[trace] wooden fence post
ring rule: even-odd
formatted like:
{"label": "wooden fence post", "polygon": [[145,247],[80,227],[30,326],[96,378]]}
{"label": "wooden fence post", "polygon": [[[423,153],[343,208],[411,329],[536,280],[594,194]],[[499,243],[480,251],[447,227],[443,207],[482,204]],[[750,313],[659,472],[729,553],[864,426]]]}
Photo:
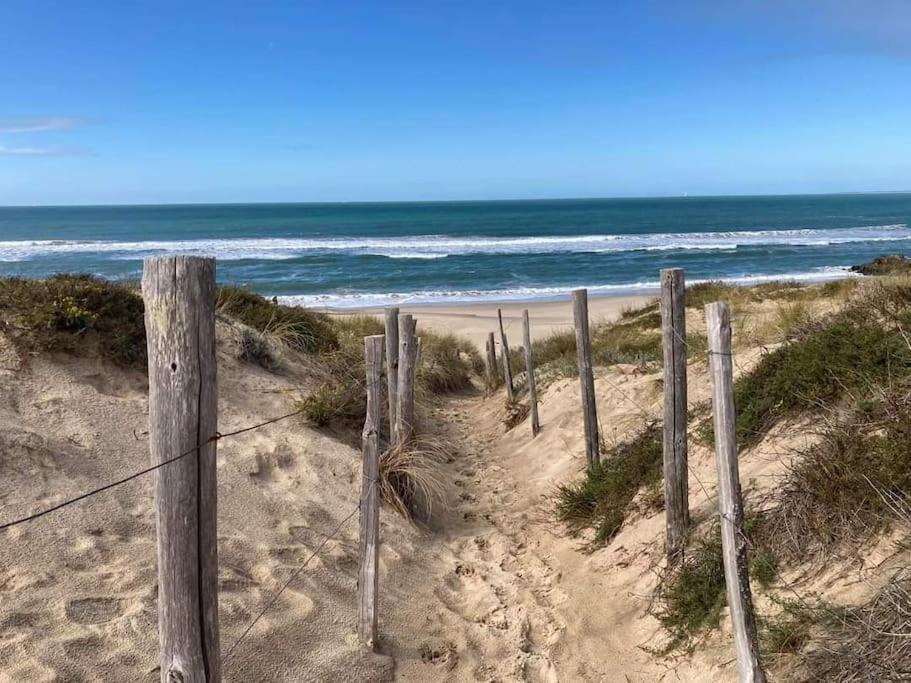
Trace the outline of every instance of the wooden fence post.
{"label": "wooden fence post", "polygon": [[215,259],[174,256],[145,258],[142,282],[148,351],[150,450],[152,464],[162,463],[189,451],[186,456],[158,469],[155,474],[155,503],[158,541],[160,676],[161,683],[218,683],[221,679],[218,615],[218,589],[216,463],[217,406],[215,336]]}
{"label": "wooden fence post", "polygon": [[501,309],[498,308],[498,312],[499,328],[501,340],[501,350],[504,375],[504,382],[506,386],[507,394],[507,398],[510,402],[514,401],[514,389],[511,369],[509,355],[509,349],[507,339],[504,328]]}
{"label": "wooden fence post", "polygon": [[765,683],[766,679],[760,660],[757,633],[750,588],[746,538],[743,527],[743,505],[741,493],[735,429],[736,419],[733,392],[730,310],[726,303],[716,302],[705,306],[707,325],[716,457],[719,482],[718,489],[723,560],[728,602],[732,621],[740,682],[745,683]]}
{"label": "wooden fence post", "polygon": [[687,362],[684,271],[678,268],[662,270],[660,274],[661,286],[660,309],[661,316],[664,366],[664,389],[663,466],[665,482],[666,533],[666,551],[669,565],[673,565],[682,560],[686,530],[689,524],[687,442]]}
{"label": "wooden fence post", "polygon": [[490,332],[488,336],[486,352],[486,364],[488,387],[488,391],[492,393],[497,387],[499,383],[499,375],[496,362],[495,339],[494,333]]}
{"label": "wooden fence post", "polygon": [[362,435],[363,460],[362,465],[362,489],[360,503],[360,531],[358,587],[358,634],[362,644],[374,651],[378,641],[377,626],[378,559],[379,539],[379,430],[381,419],[382,368],[384,339],[383,335],[365,336],[366,388],[366,418]]}
{"label": "wooden fence post", "polygon": [[592,366],[589,327],[587,289],[577,289],[572,292],[573,307],[577,352],[577,361],[580,380],[585,435],[586,455],[589,468],[599,464],[599,432]]}
{"label": "wooden fence post", "polygon": [[531,424],[533,436],[537,436],[540,430],[537,396],[532,353],[532,348],[530,331],[529,312],[526,308],[523,312],[523,339],[525,354],[526,373],[529,396],[531,419]]}
{"label": "wooden fence post", "polygon": [[384,312],[387,385],[388,402],[389,436],[390,442],[395,442],[395,433],[397,404],[399,351],[398,329],[399,319],[399,311],[398,307],[386,308]]}
{"label": "wooden fence post", "polygon": [[412,439],[414,431],[415,408],[414,404],[415,392],[415,378],[417,346],[416,341],[416,324],[411,314],[402,314],[399,319],[399,343],[398,394],[397,419],[395,433],[396,443],[402,445],[408,444]]}

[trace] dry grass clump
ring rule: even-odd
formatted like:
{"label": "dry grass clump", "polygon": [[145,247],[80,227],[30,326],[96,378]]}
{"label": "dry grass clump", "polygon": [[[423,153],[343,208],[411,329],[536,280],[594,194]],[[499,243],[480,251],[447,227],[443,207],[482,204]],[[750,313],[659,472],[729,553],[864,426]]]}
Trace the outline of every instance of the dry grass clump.
{"label": "dry grass clump", "polygon": [[327,315],[295,306],[284,306],[255,293],[239,287],[229,286],[219,288],[217,298],[217,310],[222,314],[234,319],[290,348],[310,353],[316,353],[338,348],[338,339]]}
{"label": "dry grass clump", "polygon": [[864,398],[852,412],[831,422],[823,432],[820,441],[796,458],[771,499],[771,504],[762,515],[758,531],[767,544],[774,542],[781,557],[793,563],[813,558],[823,558],[848,546],[856,547],[892,526],[903,508],[895,504],[911,487],[911,393],[907,385],[900,387],[894,386],[874,400]]}
{"label": "dry grass clump", "polygon": [[530,411],[530,404],[518,401],[507,401],[505,407],[505,412],[503,422],[507,431],[512,429],[522,423],[528,415]]}
{"label": "dry grass clump", "polygon": [[632,440],[618,445],[604,453],[599,464],[587,470],[582,480],[577,483],[558,486],[556,494],[556,515],[573,535],[577,535],[588,529],[594,530],[594,537],[588,546],[593,550],[607,544],[620,529],[630,510],[632,502],[639,490],[660,480],[662,475],[662,429],[660,423],[650,423]]}
{"label": "dry grass clump", "polygon": [[443,500],[443,487],[439,472],[439,465],[448,458],[448,452],[441,440],[421,435],[408,445],[394,445],[381,454],[380,465],[379,488],[383,500],[402,516],[413,521],[419,518],[428,519],[433,506]]}
{"label": "dry grass clump", "polygon": [[820,298],[828,298],[847,299],[855,290],[859,284],[859,280],[855,278],[847,278],[828,282],[821,285],[809,284],[786,280],[774,281],[751,285],[740,285],[718,281],[711,281],[694,284],[686,288],[686,307],[702,309],[706,304],[718,301],[726,301],[734,307],[768,301],[810,301]]}
{"label": "dry grass clump", "polygon": [[7,336],[22,352],[41,351],[65,351],[87,355],[92,354],[124,367],[144,369],[147,364],[143,301],[137,292],[126,285],[91,276],[78,275],[56,275],[44,280],[13,278],[0,278],[0,321]]}
{"label": "dry grass clump", "polygon": [[[373,316],[359,315],[333,317],[329,319],[338,345],[317,355],[323,374],[321,385],[300,403],[306,419],[315,425],[339,427],[349,432],[350,438],[355,439],[366,416],[365,387],[364,337],[384,333],[384,323]],[[416,380],[416,402],[421,406],[436,396],[470,388],[474,374],[483,363],[478,353],[470,343],[450,334],[443,335],[421,330],[419,335],[421,342],[421,361]]]}
{"label": "dry grass clump", "polygon": [[426,392],[432,394],[442,394],[465,390],[472,387],[472,376],[482,376],[484,372],[483,359],[473,344],[452,334],[442,334],[421,330],[422,360],[418,373],[418,384]]}
{"label": "dry grass clump", "polygon": [[825,634],[803,658],[805,675],[801,680],[843,682],[908,680],[911,676],[911,572],[907,568],[896,573],[885,587],[864,606],[844,610],[841,619],[829,626]]}
{"label": "dry grass clump", "polygon": [[266,335],[246,326],[242,326],[237,329],[235,337],[236,341],[236,354],[239,360],[259,366],[269,371],[276,371],[281,364],[279,355]]}
{"label": "dry grass clump", "polygon": [[[660,326],[660,316],[653,304],[642,309],[625,312],[619,321],[592,325],[590,329],[593,365],[608,366],[618,364],[646,365],[660,361],[662,357]],[[576,344],[574,330],[556,332],[532,344],[532,356],[536,368],[542,368],[546,365],[558,375],[568,377],[577,375]],[[524,367],[524,360],[520,360],[518,367]]]}

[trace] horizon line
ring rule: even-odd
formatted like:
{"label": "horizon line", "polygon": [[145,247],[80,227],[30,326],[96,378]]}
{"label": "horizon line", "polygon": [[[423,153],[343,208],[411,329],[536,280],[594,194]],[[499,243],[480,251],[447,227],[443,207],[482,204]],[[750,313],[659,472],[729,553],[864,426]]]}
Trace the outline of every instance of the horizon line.
{"label": "horizon line", "polygon": [[207,201],[178,202],[115,203],[39,204],[1,204],[0,209],[81,208],[134,208],[157,207],[226,206],[299,206],[409,204],[433,204],[535,202],[581,201],[644,200],[677,199],[709,199],[775,197],[809,197],[902,194],[911,194],[911,189],[898,190],[855,190],[830,192],[752,193],[714,194],[664,194],[642,195],[587,196],[539,197],[508,197],[488,199],[368,200],[354,200],[270,201],[243,201],[229,202]]}

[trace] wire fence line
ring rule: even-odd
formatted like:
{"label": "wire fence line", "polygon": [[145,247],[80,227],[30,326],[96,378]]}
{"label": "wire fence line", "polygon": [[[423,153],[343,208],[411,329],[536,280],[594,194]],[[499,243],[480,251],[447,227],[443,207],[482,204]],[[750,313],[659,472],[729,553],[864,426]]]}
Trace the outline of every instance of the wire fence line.
{"label": "wire fence line", "polygon": [[301,565],[297,568],[263,608],[234,642],[222,657],[221,662],[223,666],[238,646],[246,637],[260,620],[277,601],[282,594],[309,564],[330,540],[334,540],[336,535],[348,521],[354,517],[360,510],[360,503],[328,534],[324,535],[324,538]]}
{"label": "wire fence line", "polygon": [[[169,465],[197,452],[208,444],[227,438],[250,432],[291,418],[301,414],[304,410],[298,410],[229,432],[217,432],[202,443],[160,463],[146,468],[50,507],[0,525],[0,531],[6,530],[21,524],[38,519],[66,507],[131,481]],[[284,592],[322,550],[329,541],[337,539],[337,535],[348,521],[357,515],[361,507],[360,502],[328,533],[319,533],[324,537],[302,564],[294,570],[290,576],[249,624],[221,658],[222,666],[226,663],[238,647],[262,618],[275,604]]]}
{"label": "wire fence line", "polygon": [[203,447],[223,439],[235,436],[255,430],[290,418],[302,414],[303,410],[299,409],[293,412],[272,418],[260,423],[228,432],[217,432],[203,442],[171,458],[133,473],[123,478],[91,490],[52,506],[11,521],[0,524],[0,532],[21,524],[35,520],[66,507],[136,479],[180,460],[194,453],[198,453]]}

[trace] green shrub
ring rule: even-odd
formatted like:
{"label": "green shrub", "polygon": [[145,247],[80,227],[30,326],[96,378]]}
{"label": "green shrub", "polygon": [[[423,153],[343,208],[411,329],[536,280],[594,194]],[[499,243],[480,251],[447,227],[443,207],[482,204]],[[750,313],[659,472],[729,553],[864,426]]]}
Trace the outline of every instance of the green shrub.
{"label": "green shrub", "polygon": [[748,446],[759,441],[776,422],[783,418],[834,403],[847,394],[864,393],[872,386],[891,378],[906,376],[911,368],[911,352],[899,329],[883,317],[870,300],[866,300],[810,327],[796,338],[764,356],[753,370],[739,378],[735,384],[735,403],[737,407],[737,434],[739,443]]}
{"label": "green shrub", "polygon": [[641,488],[662,479],[662,430],[660,424],[650,424],[633,440],[620,444],[603,455],[600,464],[587,470],[583,479],[577,484],[562,485],[558,488],[556,510],[558,519],[565,524],[571,533],[577,534],[587,529],[594,529],[596,535],[590,545],[592,550],[609,542],[620,529],[626,517],[631,502]]}
{"label": "green shrub", "polygon": [[92,353],[121,366],[142,369],[147,365],[143,302],[141,296],[125,285],[88,275],[58,275],[42,280],[0,278],[0,310],[6,333],[18,347],[26,351],[64,351],[83,354]]}

